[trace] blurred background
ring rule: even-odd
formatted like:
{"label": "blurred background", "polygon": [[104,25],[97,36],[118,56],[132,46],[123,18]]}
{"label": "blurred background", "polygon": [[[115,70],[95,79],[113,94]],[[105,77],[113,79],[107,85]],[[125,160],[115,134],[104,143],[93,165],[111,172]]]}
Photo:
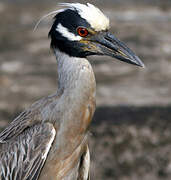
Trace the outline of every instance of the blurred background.
{"label": "blurred background", "polygon": [[[171,0],[86,0],[88,1],[79,0],[82,3],[90,2],[102,9],[105,14],[110,18],[111,24],[111,31],[120,39],[133,49],[146,65],[145,69],[130,65],[111,58],[103,57],[95,57],[89,58],[95,72],[97,83],[97,107],[93,121],[90,129],[91,133],[90,143],[91,155],[91,179],[106,180],[158,180],[162,179],[171,180]],[[55,92],[57,87],[57,70],[55,58],[49,47],[50,41],[47,36],[50,27],[52,22],[51,17],[43,21],[35,32],[33,32],[34,26],[39,19],[45,14],[58,8],[56,0],[0,0],[0,128],[1,130],[15,117],[22,111],[38,99]],[[67,0],[62,2],[75,2]]]}

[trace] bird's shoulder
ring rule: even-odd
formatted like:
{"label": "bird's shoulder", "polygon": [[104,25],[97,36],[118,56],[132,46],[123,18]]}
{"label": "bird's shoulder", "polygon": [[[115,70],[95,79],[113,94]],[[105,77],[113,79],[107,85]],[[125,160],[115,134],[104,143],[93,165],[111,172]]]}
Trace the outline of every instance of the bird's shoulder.
{"label": "bird's shoulder", "polygon": [[[55,94],[43,98],[37,101],[28,108],[21,113],[0,133],[0,143],[8,142],[9,141],[13,139],[23,132],[25,129],[31,127],[36,124],[41,123],[44,117],[43,116],[42,111],[51,105],[52,110],[55,105],[55,102],[58,100],[59,96],[60,95]],[[48,110],[49,111],[50,111],[49,107]],[[48,119],[48,116],[47,117]]]}

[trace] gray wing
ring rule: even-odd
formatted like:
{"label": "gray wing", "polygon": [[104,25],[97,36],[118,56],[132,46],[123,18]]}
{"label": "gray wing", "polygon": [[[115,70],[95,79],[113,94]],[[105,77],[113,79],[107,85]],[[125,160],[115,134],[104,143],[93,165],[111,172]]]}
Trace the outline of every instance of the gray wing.
{"label": "gray wing", "polygon": [[[36,102],[29,108],[23,112],[8,125],[0,134],[0,142],[5,142],[9,141],[15,137],[16,137],[26,129],[26,128],[31,127],[34,125],[42,122],[42,117],[41,113],[45,107],[51,108],[49,106],[49,105],[54,99],[58,99],[58,96],[54,95],[52,95],[47,97],[46,97]],[[50,114],[50,110],[51,110],[50,108],[49,112]]]}
{"label": "gray wing", "polygon": [[26,129],[18,136],[10,141],[6,142],[7,143],[0,144],[0,180],[37,180],[44,164],[53,141],[55,137],[56,132],[52,124],[48,123],[43,123],[45,124],[38,124]]}
{"label": "gray wing", "polygon": [[15,137],[16,137],[21,133],[28,127],[34,125],[32,124],[36,124],[36,121],[33,121],[33,117],[36,115],[32,114],[36,111],[26,110],[23,112],[8,125],[0,134],[0,142],[6,142],[10,140]]}

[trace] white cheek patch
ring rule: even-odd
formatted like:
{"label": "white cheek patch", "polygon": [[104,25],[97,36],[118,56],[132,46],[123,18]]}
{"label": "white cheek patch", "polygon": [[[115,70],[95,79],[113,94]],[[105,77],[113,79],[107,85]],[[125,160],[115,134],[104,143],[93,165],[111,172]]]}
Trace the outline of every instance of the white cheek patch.
{"label": "white cheek patch", "polygon": [[82,37],[78,36],[77,36],[74,34],[68,31],[69,30],[65,27],[60,23],[59,23],[56,28],[57,33],[58,32],[64,37],[71,41],[78,41],[82,39]]}

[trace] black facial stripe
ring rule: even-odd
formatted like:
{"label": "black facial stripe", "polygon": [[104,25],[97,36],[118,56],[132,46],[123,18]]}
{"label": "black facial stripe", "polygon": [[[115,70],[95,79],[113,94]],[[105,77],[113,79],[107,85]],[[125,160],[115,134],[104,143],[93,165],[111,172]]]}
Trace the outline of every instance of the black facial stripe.
{"label": "black facial stripe", "polygon": [[61,25],[68,29],[67,30],[76,35],[77,35],[77,28],[80,26],[87,28],[91,27],[90,26],[90,25],[85,19],[81,18],[81,17],[76,10],[74,10],[68,9],[64,11],[57,14],[54,18],[55,20],[53,24],[49,33],[49,35],[51,38],[51,46],[54,50],[54,48],[58,48],[61,51],[66,53],[71,56],[81,57],[85,57],[88,52],[84,52],[80,47],[84,45],[77,41],[71,41],[65,37],[61,36],[63,35],[57,31],[56,30],[58,24],[63,24]]}
{"label": "black facial stripe", "polygon": [[55,16],[55,20],[54,24],[57,26],[55,26],[56,28],[59,23],[60,23],[71,32],[75,34],[77,34],[76,30],[78,26],[88,27],[86,28],[90,27],[90,24],[77,13],[79,12],[69,9],[68,9],[66,10],[65,11],[60,13]]}
{"label": "black facial stripe", "polygon": [[[53,50],[54,49],[56,48],[60,50],[60,51],[65,53],[71,56],[76,57],[86,57],[86,53],[85,55],[86,52],[81,49],[81,43],[80,43],[77,41],[70,41],[66,38],[65,38],[60,35],[58,36],[62,37],[57,39],[59,40],[55,40],[55,38],[52,38],[51,42],[51,46]],[[52,35],[51,37],[53,37]]]}

